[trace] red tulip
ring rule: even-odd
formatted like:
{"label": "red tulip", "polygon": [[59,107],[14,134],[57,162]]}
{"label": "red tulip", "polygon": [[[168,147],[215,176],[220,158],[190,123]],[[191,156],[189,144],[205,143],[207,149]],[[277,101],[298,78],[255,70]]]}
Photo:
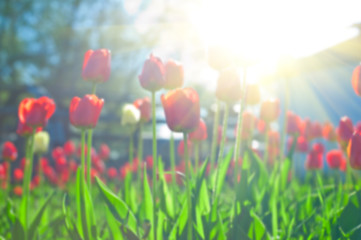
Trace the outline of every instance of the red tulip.
{"label": "red tulip", "polygon": [[355,128],[354,126],[355,131],[361,131],[361,121],[360,121],[356,123]]}
{"label": "red tulip", "polygon": [[8,141],[3,144],[2,154],[2,158],[6,161],[14,161],[16,160],[18,155],[17,150],[17,149],[13,143],[9,141]]}
{"label": "red tulip", "polygon": [[[20,121],[19,120],[16,132],[18,135],[26,137],[26,136],[30,136],[33,132],[33,128],[27,125],[27,124]],[[42,127],[38,127],[37,129],[36,127],[36,132],[38,132],[42,131]]]}
{"label": "red tulip", "polygon": [[191,88],[185,88],[183,89],[177,89],[169,91],[167,94],[161,96],[162,103],[164,110],[168,126],[172,131],[179,132],[190,132],[197,128],[199,124],[200,118],[200,107],[198,93]]}
{"label": "red tulip", "polygon": [[260,134],[265,134],[267,125],[269,124],[264,121],[260,119],[257,119],[256,122],[257,129]]}
{"label": "red tulip", "polygon": [[260,97],[260,90],[258,85],[256,84],[249,84],[247,85],[246,94],[246,104],[249,105],[255,105],[259,103],[261,98]]}
{"label": "red tulip", "polygon": [[104,143],[100,145],[99,152],[99,157],[103,160],[107,160],[109,157],[110,153],[110,149],[107,144]]}
{"label": "red tulip", "polygon": [[70,120],[71,124],[75,126],[82,129],[95,128],[101,111],[104,103],[104,99],[100,99],[95,95],[85,95],[81,100],[78,96],[73,98],[70,104],[69,112]]}
{"label": "red tulip", "polygon": [[267,159],[270,164],[273,164],[274,162],[277,158],[280,152],[280,136],[278,132],[274,131],[269,131],[268,134],[268,159]]}
{"label": "red tulip", "polygon": [[301,126],[302,122],[301,118],[297,115],[290,111],[288,111],[287,114],[287,133],[291,135],[296,134],[300,134],[301,130]]}
{"label": "red tulip", "polygon": [[67,168],[67,161],[65,157],[60,157],[55,159],[56,166],[56,170],[59,172],[61,172]]}
{"label": "red tulip", "polygon": [[192,141],[202,141],[206,140],[208,135],[207,134],[207,128],[206,124],[203,119],[200,119],[198,127],[193,131],[189,134],[189,139]]}
{"label": "red tulip", "polygon": [[141,75],[138,76],[141,86],[145,89],[154,92],[159,90],[164,87],[165,83],[166,83],[165,78],[165,69],[161,59],[156,57],[151,54],[149,58],[144,63]]}
{"label": "red tulip", "polygon": [[130,174],[131,170],[132,167],[129,162],[126,162],[119,170],[121,179],[124,179],[129,172]]}
{"label": "red tulip", "polygon": [[333,142],[337,140],[337,135],[335,130],[332,124],[333,123],[327,122],[325,122],[323,128],[323,137],[327,140]]}
{"label": "red tulip", "polygon": [[242,95],[242,91],[239,77],[237,71],[234,69],[226,69],[228,70],[221,71],[217,82],[216,93],[216,97],[220,100],[225,102],[229,104],[236,102],[240,99]]}
{"label": "red tulip", "polygon": [[183,66],[179,63],[176,62],[172,60],[169,60],[165,65],[165,83],[164,88],[169,90],[182,87],[184,79],[184,73]]}
{"label": "red tulip", "polygon": [[271,99],[261,103],[260,115],[260,119],[261,119],[267,123],[273,122],[273,121],[277,120],[278,117],[280,113],[280,107],[279,100],[277,99]]}
{"label": "red tulip", "polygon": [[64,144],[63,148],[65,155],[68,157],[72,156],[75,152],[75,143],[74,145],[73,141],[69,140]]}
{"label": "red tulip", "polygon": [[23,171],[23,170],[19,168],[15,168],[17,169],[14,169],[14,174],[13,172],[14,178],[14,179],[17,183],[18,182],[22,181],[24,176]]}
{"label": "red tulip", "polygon": [[353,134],[354,129],[353,128],[353,124],[351,119],[346,116],[345,116],[340,119],[339,126],[337,129],[338,138],[341,146],[344,150],[346,148],[349,141]]}
{"label": "red tulip", "polygon": [[328,164],[331,169],[340,168],[342,164],[343,161],[345,161],[343,155],[342,151],[337,149],[335,149],[330,151],[329,151],[326,156],[326,159]]}
{"label": "red tulip", "polygon": [[110,167],[109,169],[108,167],[107,174],[110,180],[111,179],[115,179],[117,176],[117,169],[113,167]]}
{"label": "red tulip", "polygon": [[55,160],[62,157],[65,157],[65,155],[64,151],[62,147],[59,146],[55,148],[52,151],[52,158]]}
{"label": "red tulip", "polygon": [[357,169],[360,170],[361,168],[361,132],[359,131],[358,131],[353,134],[348,145],[347,153],[350,160],[350,164],[353,169]]}
{"label": "red tulip", "polygon": [[99,49],[97,50],[89,50],[85,53],[83,65],[82,70],[82,76],[84,80],[93,82],[98,83],[107,81],[109,79],[111,68],[111,54],[109,50],[107,49]]}
{"label": "red tulip", "polygon": [[322,169],[323,167],[323,154],[318,151],[318,150],[313,148],[308,154],[307,157],[305,164],[305,168],[308,170]]}
{"label": "red tulip", "polygon": [[352,86],[355,92],[358,96],[361,96],[361,65],[358,65],[354,70],[352,76]]}
{"label": "red tulip", "polygon": [[[184,150],[184,142],[185,141],[181,140],[178,146],[178,155],[182,158],[183,158],[185,153]],[[191,141],[188,140],[187,146],[188,148],[188,156],[191,156],[192,154],[192,145]]]}
{"label": "red tulip", "polygon": [[[76,155],[79,159],[81,156],[81,144],[79,143],[76,149]],[[84,150],[84,154],[86,157],[87,153],[87,146],[85,143]]]}
{"label": "red tulip", "polygon": [[1,181],[6,179],[6,170],[3,164],[0,164],[0,183]]}
{"label": "red tulip", "polygon": [[132,103],[136,108],[140,110],[141,115],[140,117],[140,121],[145,123],[146,122],[150,121],[151,117],[151,102],[149,98],[150,97],[144,97],[146,98],[138,99]]}
{"label": "red tulip", "polygon": [[71,172],[75,173],[77,170],[78,166],[76,162],[76,161],[71,159],[70,161],[69,159],[69,168],[71,171]]}
{"label": "red tulip", "polygon": [[18,112],[18,116],[21,123],[25,124],[32,128],[41,127],[45,127],[49,119],[53,114],[55,110],[56,106],[53,100],[45,96],[44,96],[37,99],[33,98],[26,98],[22,100],[19,106]]}

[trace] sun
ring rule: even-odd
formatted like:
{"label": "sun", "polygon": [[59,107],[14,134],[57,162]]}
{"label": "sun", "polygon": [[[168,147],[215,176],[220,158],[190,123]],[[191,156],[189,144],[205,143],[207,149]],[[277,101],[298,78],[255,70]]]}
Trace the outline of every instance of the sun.
{"label": "sun", "polygon": [[191,21],[196,27],[205,44],[209,46],[214,45],[220,45],[228,48],[233,52],[245,58],[257,61],[261,64],[271,65],[275,65],[279,59],[285,56],[290,56],[294,58],[299,58],[310,55],[357,35],[359,30],[349,27],[354,23],[361,21],[361,17],[355,12],[361,5],[356,1],[347,1],[340,3],[335,3],[321,0],[317,1],[306,0],[302,1],[289,1],[281,0],[265,1],[213,0],[203,1],[199,10],[190,14]]}

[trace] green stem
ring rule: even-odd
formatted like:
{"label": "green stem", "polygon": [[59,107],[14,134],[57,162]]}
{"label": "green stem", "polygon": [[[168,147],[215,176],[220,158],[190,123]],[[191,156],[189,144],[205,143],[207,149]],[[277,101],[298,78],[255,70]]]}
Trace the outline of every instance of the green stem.
{"label": "green stem", "polygon": [[9,160],[8,162],[6,176],[6,185],[7,183],[6,188],[5,196],[5,200],[6,202],[10,191],[11,185],[11,163]]}
{"label": "green stem", "polygon": [[243,118],[242,118],[245,107],[246,99],[246,81],[247,73],[247,69],[245,66],[244,70],[244,74],[242,84],[243,93],[240,106],[239,113],[237,121],[237,131],[235,147],[234,154],[235,167],[234,170],[234,186],[236,187],[238,173],[239,171],[238,161],[240,153],[241,137],[242,132],[243,130],[243,126],[242,122]]}
{"label": "green stem", "polygon": [[222,137],[220,145],[219,153],[218,158],[218,165],[220,162],[223,157],[224,152],[224,148],[226,136],[226,132],[228,123],[229,107],[227,104],[225,107],[223,120],[222,133]]}
{"label": "green stem", "polygon": [[139,189],[141,189],[141,177],[142,173],[141,168],[143,161],[143,142],[142,133],[143,129],[143,125],[142,121],[139,125],[138,140],[138,146],[137,153],[138,163],[137,176],[137,180]]}
{"label": "green stem", "polygon": [[92,94],[95,94],[96,90],[96,87],[97,83],[93,83],[92,88]]}
{"label": "green stem", "polygon": [[91,191],[91,157],[92,141],[92,137],[93,129],[89,129],[88,131],[87,148],[87,182],[89,190],[90,193]]}
{"label": "green stem", "polygon": [[199,165],[199,146],[200,142],[199,141],[195,141],[194,145],[194,149],[195,165],[195,173],[197,173]]}
{"label": "green stem", "polygon": [[129,138],[129,162],[132,166],[134,158],[133,148],[134,150],[133,141],[133,134],[132,132]]}
{"label": "green stem", "polygon": [[157,191],[156,189],[157,185],[157,175],[156,177],[157,171],[157,149],[156,128],[156,114],[155,93],[153,90],[152,95],[152,123],[153,143],[153,169],[152,173],[153,181],[152,180],[153,186],[153,234],[154,238],[152,239],[156,240],[157,238],[157,221],[156,215],[157,211],[156,207]]}
{"label": "green stem", "polygon": [[189,161],[188,144],[188,136],[186,132],[184,132],[184,141],[185,163],[185,167],[187,186],[187,200],[188,212],[187,231],[187,238],[188,240],[192,240],[192,210],[191,191],[191,175],[189,167],[190,162]]}
{"label": "green stem", "polygon": [[216,106],[214,120],[213,129],[213,133],[211,149],[210,167],[212,167],[209,169],[213,169],[215,163],[216,153],[218,138],[218,133],[219,119],[220,105],[219,100],[216,100]]}
{"label": "green stem", "polygon": [[264,162],[267,163],[268,163],[268,151],[269,135],[269,123],[266,123],[265,136],[265,142],[264,157]]}
{"label": "green stem", "polygon": [[32,172],[33,158],[33,152],[34,154],[33,148],[35,132],[37,130],[33,129],[33,133],[32,134],[27,140],[26,159],[26,163],[24,181],[24,186],[23,186],[25,202],[25,227],[24,225],[25,233],[25,239],[27,239],[27,230],[29,227],[29,209],[30,189],[30,185]]}
{"label": "green stem", "polygon": [[176,184],[176,176],[175,165],[176,167],[175,162],[175,158],[174,141],[174,137],[173,132],[171,132],[170,141],[170,160],[172,175],[172,182],[175,188]]}
{"label": "green stem", "polygon": [[81,130],[81,162],[82,174],[84,174],[86,168],[85,167],[85,132],[86,134],[85,130]]}
{"label": "green stem", "polygon": [[283,123],[281,137],[281,144],[280,155],[280,159],[283,160],[285,152],[286,139],[287,131],[287,113],[289,106],[289,99],[290,101],[289,92],[289,82],[286,76],[285,78],[285,90],[284,108]]}

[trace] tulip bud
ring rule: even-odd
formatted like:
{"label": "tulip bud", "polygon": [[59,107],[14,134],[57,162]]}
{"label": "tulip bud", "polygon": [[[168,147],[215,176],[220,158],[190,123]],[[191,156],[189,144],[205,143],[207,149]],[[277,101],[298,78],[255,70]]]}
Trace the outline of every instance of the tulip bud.
{"label": "tulip bud", "polygon": [[280,107],[279,100],[277,99],[269,99],[271,100],[267,100],[261,103],[260,115],[260,119],[261,119],[266,122],[266,124],[274,121],[277,120],[278,117],[280,113]]}
{"label": "tulip bud", "polygon": [[297,115],[290,111],[288,111],[287,114],[287,133],[291,135],[296,134],[300,134],[301,130],[301,126],[302,122],[301,118]]}
{"label": "tulip bud", "polygon": [[146,98],[138,99],[132,103],[134,104],[133,105],[140,110],[141,115],[140,117],[140,121],[145,123],[146,122],[150,121],[151,117],[151,102],[149,98],[148,97],[144,97]]}
{"label": "tulip bud", "polygon": [[6,161],[14,161],[16,160],[18,155],[17,150],[17,149],[13,143],[9,141],[8,141],[3,144],[2,154],[2,158]]}
{"label": "tulip bud", "polygon": [[36,133],[34,137],[34,152],[42,154],[47,152],[48,151],[49,143],[49,138],[50,138],[48,133],[44,131],[43,131]]}
{"label": "tulip bud", "polygon": [[[242,115],[242,131],[241,135],[242,139],[247,139],[251,137],[256,124],[256,120],[255,116],[251,113],[247,111],[244,111]],[[237,136],[238,128],[238,126],[236,126],[235,131],[235,136]]]}
{"label": "tulip bud", "polygon": [[140,83],[143,88],[152,92],[158,91],[159,90],[164,87],[165,83],[165,69],[161,60],[161,59],[156,57],[151,54],[149,58],[144,63],[141,75],[139,75],[139,79]]}
{"label": "tulip bud", "polygon": [[169,90],[182,87],[184,79],[184,73],[183,66],[179,63],[176,62],[172,60],[169,60],[165,65],[165,83],[164,88]]}
{"label": "tulip bud", "polygon": [[221,71],[217,82],[216,95],[216,97],[220,100],[230,104],[237,102],[241,98],[242,94],[241,86],[239,77],[237,71],[234,69],[226,69],[228,70]]}
{"label": "tulip bud", "polygon": [[109,50],[107,49],[99,49],[97,50],[89,50],[85,53],[82,71],[82,76],[84,80],[97,83],[106,81],[109,79],[111,68],[111,55]]}
{"label": "tulip bud", "polygon": [[355,92],[358,96],[361,96],[361,65],[358,65],[354,70],[352,76],[352,86]]}
{"label": "tulip bud", "polygon": [[199,97],[197,92],[191,88],[185,88],[183,89],[178,89],[172,90],[166,94],[161,96],[161,99],[165,114],[167,123],[169,128],[173,131],[178,132],[190,132],[197,128],[199,124],[200,118],[200,110]]}
{"label": "tulip bud", "polygon": [[360,131],[356,131],[352,136],[348,145],[347,151],[350,162],[351,167],[354,169],[360,170],[361,168],[361,133]]}
{"label": "tulip bud", "polygon": [[340,144],[343,149],[346,149],[348,143],[353,134],[354,129],[353,128],[353,124],[351,119],[346,116],[345,116],[340,119],[339,126],[337,130],[338,137],[339,141]]}
{"label": "tulip bud", "polygon": [[122,109],[122,112],[121,125],[124,125],[123,126],[128,124],[131,125],[136,125],[140,120],[141,113],[140,112],[138,108],[137,108],[132,104],[125,104]]}

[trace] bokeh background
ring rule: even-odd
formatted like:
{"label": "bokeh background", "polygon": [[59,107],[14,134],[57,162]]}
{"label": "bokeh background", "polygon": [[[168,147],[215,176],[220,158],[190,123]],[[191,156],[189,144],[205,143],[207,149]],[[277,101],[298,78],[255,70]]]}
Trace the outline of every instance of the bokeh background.
{"label": "bokeh background", "polygon": [[[218,73],[207,65],[207,50],[209,46],[220,45],[243,58],[251,59],[254,64],[249,68],[247,81],[260,83],[263,97],[278,97],[282,102],[286,90],[291,93],[290,109],[301,116],[322,122],[329,120],[336,126],[340,117],[348,115],[355,123],[361,119],[361,101],[354,93],[351,86],[351,76],[353,68],[361,61],[360,1],[290,1],[182,0],[71,0],[63,1],[1,0],[0,8],[0,140],[24,141],[15,134],[17,123],[17,107],[22,98],[30,96],[37,97],[44,95],[54,98],[57,109],[46,130],[51,134],[51,147],[61,145],[68,139],[77,138],[79,133],[69,125],[68,108],[72,96],[82,96],[91,91],[90,86],[80,79],[84,53],[89,49],[108,48],[112,54],[112,71],[109,81],[97,87],[97,94],[106,100],[95,134],[95,145],[105,142],[111,146],[114,159],[126,159],[128,132],[120,126],[120,110],[122,105],[149,94],[141,88],[138,79],[143,63],[151,52],[165,60],[172,58],[183,63],[185,71],[185,85],[193,87],[200,93],[203,117],[211,124],[215,85]],[[169,136],[162,109],[158,102],[157,118],[161,151],[165,149]],[[292,73],[286,77],[282,74],[283,58],[292,61]],[[235,123],[236,112],[231,112],[230,126]],[[229,138],[233,137],[233,131],[229,130]],[[152,135],[145,133],[145,141]]]}

